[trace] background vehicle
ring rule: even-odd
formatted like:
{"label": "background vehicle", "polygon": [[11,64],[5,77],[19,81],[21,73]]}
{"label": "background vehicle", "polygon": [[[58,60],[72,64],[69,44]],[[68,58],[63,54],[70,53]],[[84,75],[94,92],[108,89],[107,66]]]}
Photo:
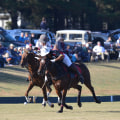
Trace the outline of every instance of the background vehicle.
{"label": "background vehicle", "polygon": [[89,40],[89,33],[92,31],[82,30],[58,30],[60,31],[56,31],[56,38],[61,37],[63,38],[65,43],[68,44],[72,45],[77,44],[84,44],[88,42]]}
{"label": "background vehicle", "polygon": [[31,33],[34,33],[35,37],[34,43],[35,42],[36,43],[38,39],[39,39],[41,34],[46,34],[48,37],[51,43],[54,44],[55,42],[55,34],[49,31],[45,30],[41,30],[37,29],[39,30],[27,29],[16,29],[12,30],[7,30],[8,33],[12,36],[13,36],[13,37],[17,42],[19,38],[19,37],[21,33],[21,32],[26,33],[26,31],[29,35],[30,37]]}
{"label": "background vehicle", "polygon": [[20,43],[15,40],[15,38],[14,38],[5,30],[1,28],[0,29],[0,42],[4,47],[8,47],[11,43],[15,45],[14,46],[18,47],[19,46],[25,46],[25,44],[24,43]]}

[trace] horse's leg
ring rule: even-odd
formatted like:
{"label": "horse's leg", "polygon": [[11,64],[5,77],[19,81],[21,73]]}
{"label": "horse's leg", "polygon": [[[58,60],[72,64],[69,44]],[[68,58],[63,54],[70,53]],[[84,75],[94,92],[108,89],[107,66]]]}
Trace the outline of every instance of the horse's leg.
{"label": "horse's leg", "polygon": [[82,63],[82,67],[80,67],[82,70],[83,71],[82,74],[84,78],[84,83],[91,92],[96,103],[101,103],[101,101],[97,99],[94,89],[91,84],[90,72],[89,71],[87,67],[83,64]]}
{"label": "horse's leg", "polygon": [[[48,98],[52,90],[48,82],[46,83],[47,93],[47,98]],[[45,105],[45,101],[43,97],[43,100],[42,105],[44,106]]]}
{"label": "horse's leg", "polygon": [[64,89],[62,95],[61,106],[59,111],[58,112],[58,113],[62,113],[63,112],[63,108],[64,106],[68,109],[73,109],[72,106],[68,106],[65,102],[65,98],[67,93],[67,89]]}
{"label": "horse's leg", "polygon": [[82,106],[81,101],[80,99],[81,95],[82,86],[78,85],[77,85],[72,88],[74,88],[78,90],[78,95],[77,102],[79,107],[81,107]]}
{"label": "horse's leg", "polygon": [[91,92],[96,103],[101,103],[101,101],[97,99],[94,89],[91,84],[85,84]]}
{"label": "horse's leg", "polygon": [[49,82],[46,83],[47,92],[47,96],[48,98],[52,90],[49,84]]}
{"label": "horse's leg", "polygon": [[46,104],[46,101],[50,107],[54,107],[54,103],[53,105],[47,98],[46,86],[45,85],[42,89],[44,99],[43,100],[42,104],[45,108]]}
{"label": "horse's leg", "polygon": [[56,92],[58,96],[58,104],[60,107],[61,103],[62,95],[62,91],[60,91],[56,90]]}
{"label": "horse's leg", "polygon": [[28,88],[25,94],[26,101],[29,103],[31,100],[28,96],[29,91],[34,87],[34,85],[32,81],[30,81],[29,84]]}
{"label": "horse's leg", "polygon": [[[45,82],[47,83],[45,83],[47,90],[47,98],[48,98],[52,90],[50,86],[49,79],[48,80],[48,75],[46,73],[45,78]],[[43,97],[43,103],[42,101],[43,105],[45,101]]]}

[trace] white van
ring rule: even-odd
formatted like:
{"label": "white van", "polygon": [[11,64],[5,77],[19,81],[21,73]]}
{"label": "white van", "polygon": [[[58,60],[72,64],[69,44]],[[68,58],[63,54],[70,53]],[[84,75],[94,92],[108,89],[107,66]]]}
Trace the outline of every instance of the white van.
{"label": "white van", "polygon": [[87,30],[60,30],[56,31],[56,38],[61,37],[64,39],[64,42],[69,43],[75,44],[76,43],[80,44],[84,44],[88,42],[89,36],[88,37],[88,32],[91,33],[91,31]]}

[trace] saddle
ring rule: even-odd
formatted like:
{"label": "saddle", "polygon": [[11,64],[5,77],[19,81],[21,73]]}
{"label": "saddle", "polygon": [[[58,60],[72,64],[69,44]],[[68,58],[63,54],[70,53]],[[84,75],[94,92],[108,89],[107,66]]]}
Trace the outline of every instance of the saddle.
{"label": "saddle", "polygon": [[[75,78],[76,76],[77,78],[77,74],[69,70],[69,68],[62,62],[56,62],[55,64],[58,70],[59,71],[57,75],[53,78],[51,79],[57,80],[64,76],[66,73],[68,78],[69,77],[71,79]],[[80,73],[81,73],[81,70],[79,66],[77,64],[76,66]]]}

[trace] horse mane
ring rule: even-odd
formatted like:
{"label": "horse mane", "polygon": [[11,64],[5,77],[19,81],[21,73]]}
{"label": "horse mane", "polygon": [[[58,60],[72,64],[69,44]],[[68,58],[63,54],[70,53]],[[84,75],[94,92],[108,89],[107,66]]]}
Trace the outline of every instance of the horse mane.
{"label": "horse mane", "polygon": [[35,53],[31,52],[29,53],[28,54],[28,67],[36,71],[37,71],[39,67],[39,63],[40,61],[35,58]]}

